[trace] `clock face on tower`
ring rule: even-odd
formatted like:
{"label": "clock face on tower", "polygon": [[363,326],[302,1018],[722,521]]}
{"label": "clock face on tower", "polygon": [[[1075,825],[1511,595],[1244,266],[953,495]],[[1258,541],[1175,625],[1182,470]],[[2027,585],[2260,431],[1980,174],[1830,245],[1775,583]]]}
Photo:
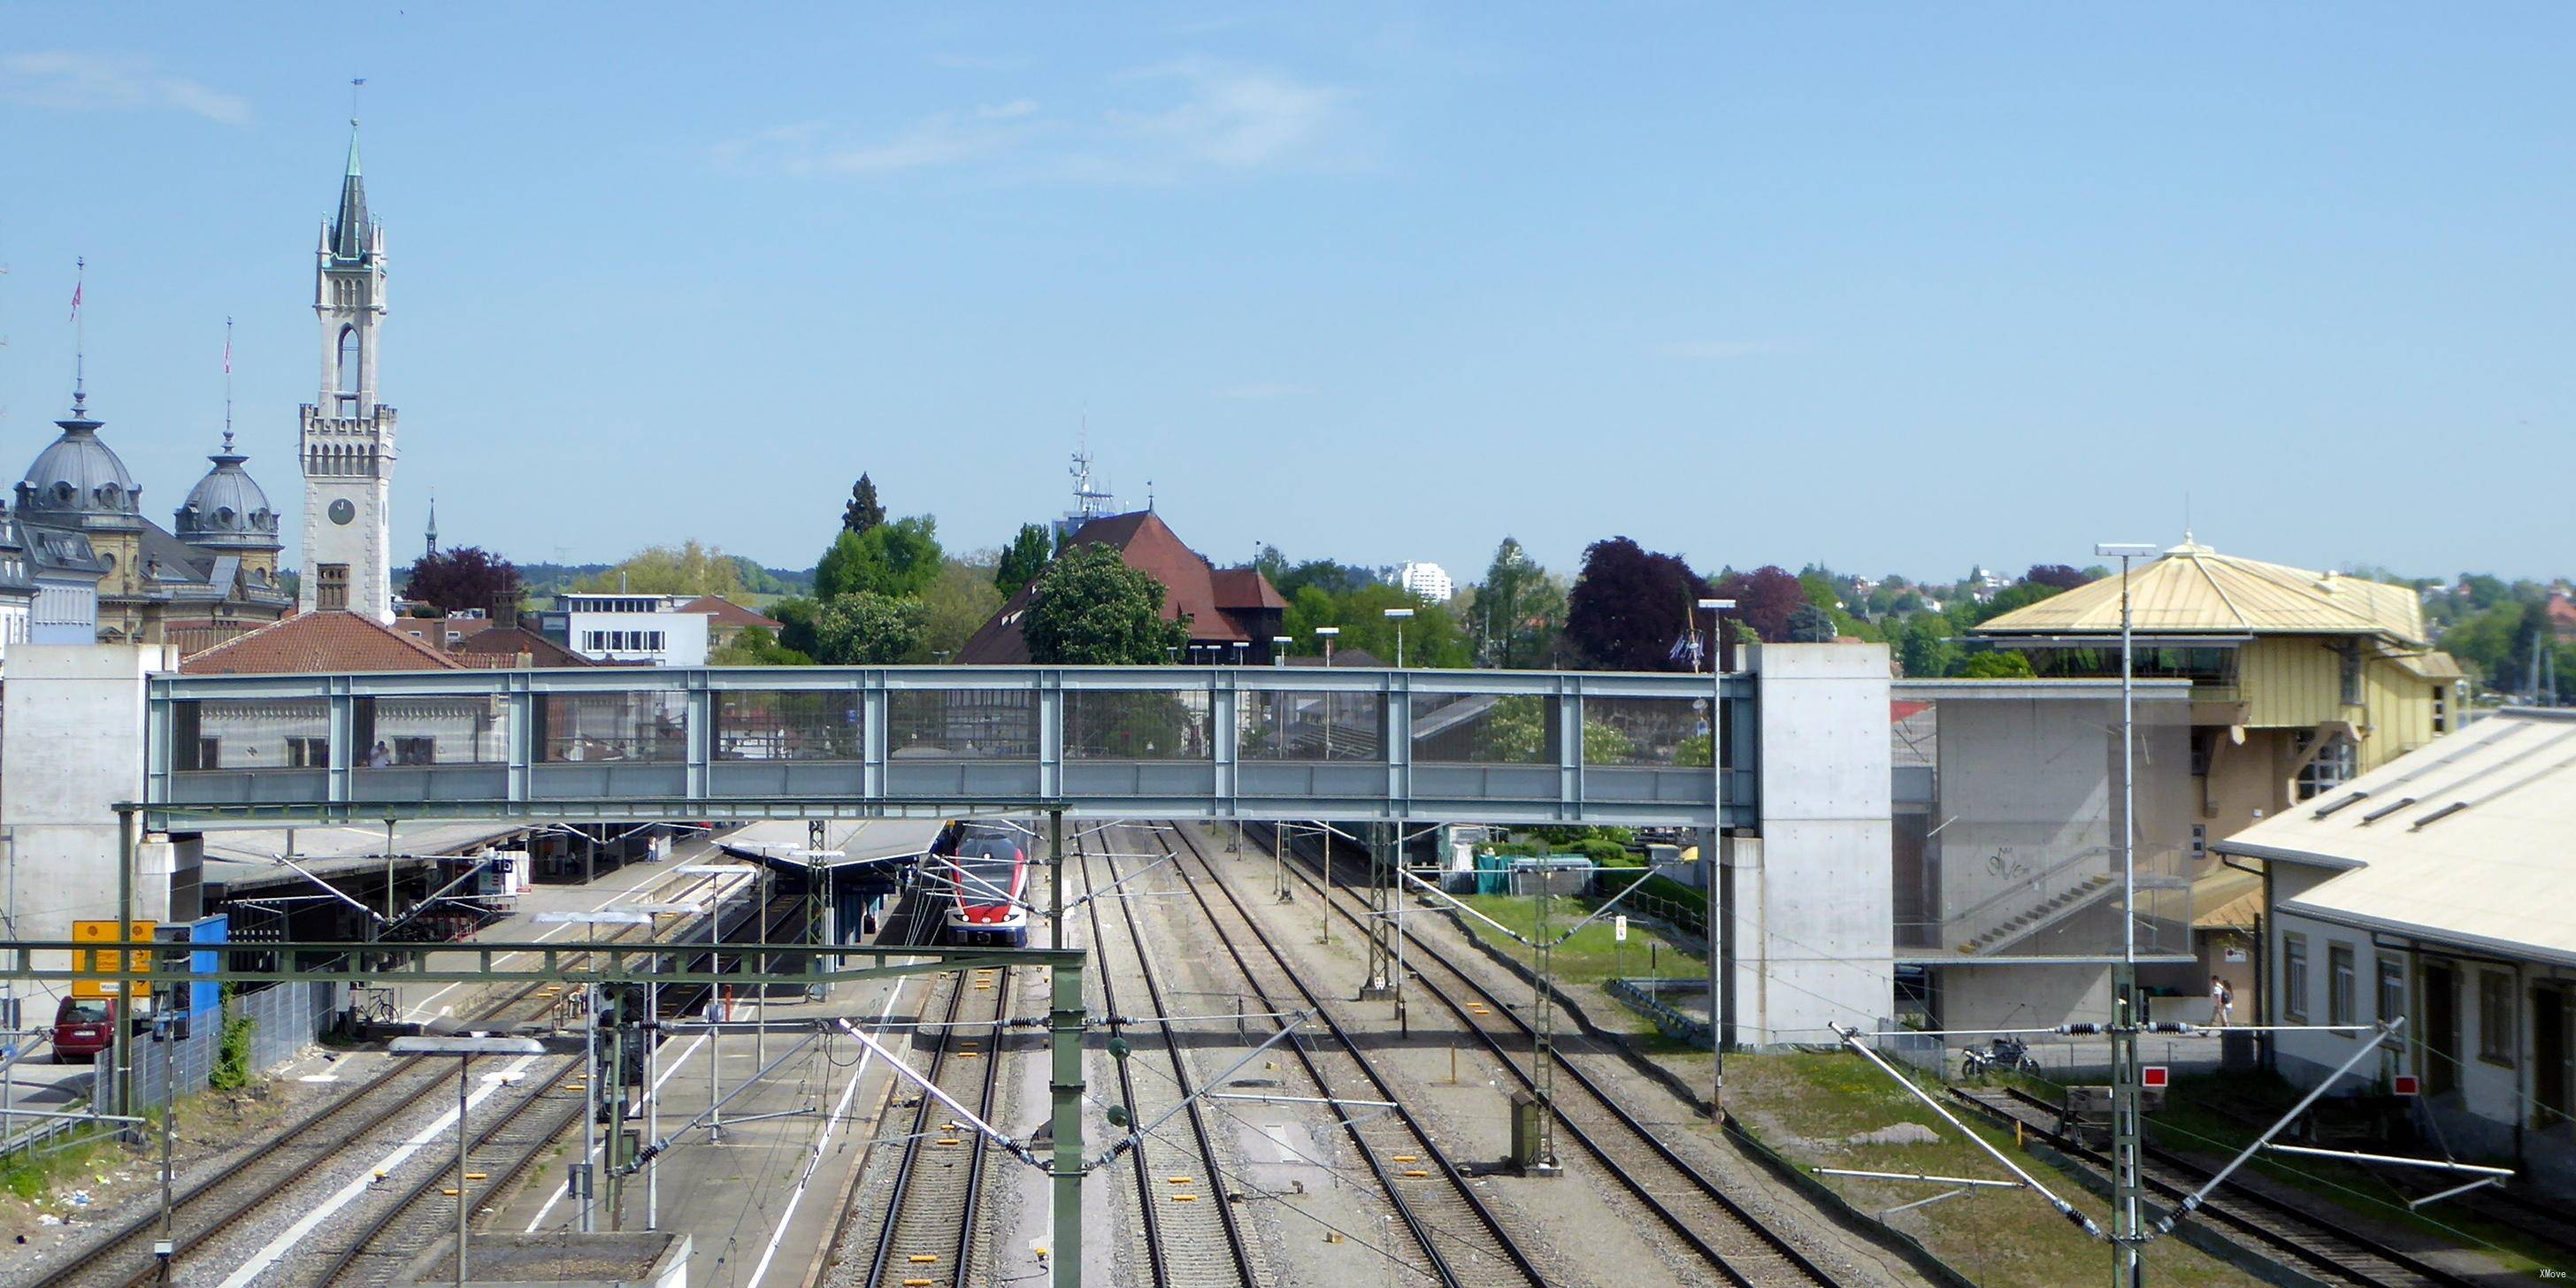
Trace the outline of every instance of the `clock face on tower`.
{"label": "clock face on tower", "polygon": [[353,521],[355,514],[355,508],[351,501],[344,499],[333,500],[326,513],[333,524],[345,526]]}

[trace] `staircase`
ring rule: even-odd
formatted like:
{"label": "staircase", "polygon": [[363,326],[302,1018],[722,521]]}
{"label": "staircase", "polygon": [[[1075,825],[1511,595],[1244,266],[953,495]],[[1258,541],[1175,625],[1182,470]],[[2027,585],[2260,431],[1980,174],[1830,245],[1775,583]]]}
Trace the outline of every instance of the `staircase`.
{"label": "staircase", "polygon": [[2061,890],[2044,901],[2020,911],[2009,919],[1960,942],[1956,950],[1967,955],[1982,954],[2048,927],[2092,905],[2117,887],[2117,881],[2107,873],[2094,873]]}

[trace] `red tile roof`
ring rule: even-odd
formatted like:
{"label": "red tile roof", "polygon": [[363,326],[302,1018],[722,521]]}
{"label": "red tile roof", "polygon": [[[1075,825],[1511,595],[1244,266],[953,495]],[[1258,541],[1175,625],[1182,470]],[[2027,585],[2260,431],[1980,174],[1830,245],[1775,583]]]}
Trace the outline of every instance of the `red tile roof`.
{"label": "red tile roof", "polygon": [[275,674],[339,672],[453,670],[464,668],[442,651],[362,615],[344,612],[317,612],[292,616],[184,659],[180,669],[185,674]]}
{"label": "red tile roof", "polygon": [[[1190,617],[1192,642],[1224,644],[1245,640],[1266,649],[1267,639],[1257,639],[1233,614],[1285,611],[1286,602],[1256,569],[1215,570],[1206,559],[1188,547],[1155,512],[1149,510],[1095,518],[1076,531],[1065,545],[1104,544],[1116,548],[1127,565],[1148,573],[1165,587],[1164,620]],[[963,646],[958,659],[961,663],[998,665],[1025,664],[1030,658],[1018,624],[1032,599],[1031,588],[1023,588]]]}
{"label": "red tile roof", "polygon": [[774,631],[781,628],[781,623],[718,596],[703,596],[681,605],[676,611],[680,613],[704,613],[711,617],[711,625],[735,627],[761,626]]}
{"label": "red tile roof", "polygon": [[468,668],[508,668],[518,666],[520,655],[527,655],[530,666],[551,668],[594,666],[595,662],[541,635],[516,627],[492,627],[451,644],[448,651],[452,658]]}

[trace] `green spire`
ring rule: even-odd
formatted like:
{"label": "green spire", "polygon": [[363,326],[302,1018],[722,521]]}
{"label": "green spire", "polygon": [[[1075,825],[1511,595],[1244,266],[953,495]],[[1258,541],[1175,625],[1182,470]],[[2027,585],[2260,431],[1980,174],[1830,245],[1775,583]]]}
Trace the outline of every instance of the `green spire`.
{"label": "green spire", "polygon": [[358,122],[352,118],[352,131],[339,209],[332,233],[333,257],[342,260],[363,259],[370,250],[369,222],[360,167],[357,130]]}

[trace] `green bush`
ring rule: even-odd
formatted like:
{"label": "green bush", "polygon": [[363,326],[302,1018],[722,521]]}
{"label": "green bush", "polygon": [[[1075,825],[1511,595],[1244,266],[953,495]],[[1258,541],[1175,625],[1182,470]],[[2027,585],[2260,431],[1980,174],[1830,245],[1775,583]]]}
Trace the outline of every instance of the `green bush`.
{"label": "green bush", "polygon": [[215,1089],[228,1091],[239,1090],[249,1085],[252,1079],[251,1049],[257,1021],[247,1015],[225,1019],[221,1030],[215,1062],[209,1076],[210,1085]]}

